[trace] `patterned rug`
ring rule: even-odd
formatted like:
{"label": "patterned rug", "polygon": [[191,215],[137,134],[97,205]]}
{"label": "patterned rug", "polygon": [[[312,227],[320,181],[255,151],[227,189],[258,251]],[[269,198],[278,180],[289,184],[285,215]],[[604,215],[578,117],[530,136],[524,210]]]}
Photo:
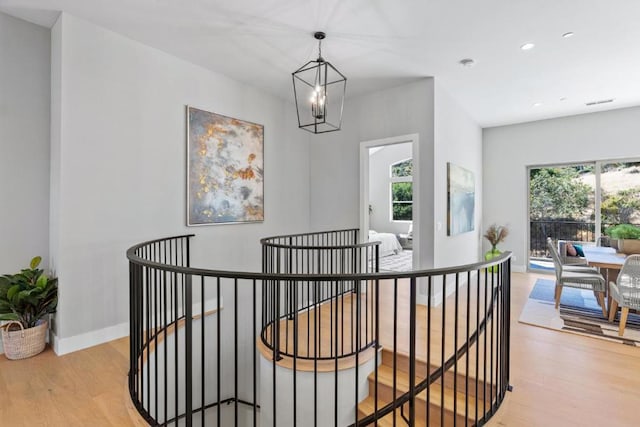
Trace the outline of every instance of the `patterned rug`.
{"label": "patterned rug", "polygon": [[412,250],[404,250],[395,255],[391,255],[386,257],[379,258],[379,267],[380,271],[412,271]]}
{"label": "patterned rug", "polygon": [[592,291],[565,287],[562,292],[560,307],[559,311],[555,309],[554,297],[555,285],[554,280],[538,279],[531,292],[519,319],[519,322],[536,326],[598,338],[634,346],[640,346],[640,315],[630,312],[623,337],[618,337],[619,318],[620,314],[619,310],[613,323],[609,323],[607,319],[603,318],[602,312]]}

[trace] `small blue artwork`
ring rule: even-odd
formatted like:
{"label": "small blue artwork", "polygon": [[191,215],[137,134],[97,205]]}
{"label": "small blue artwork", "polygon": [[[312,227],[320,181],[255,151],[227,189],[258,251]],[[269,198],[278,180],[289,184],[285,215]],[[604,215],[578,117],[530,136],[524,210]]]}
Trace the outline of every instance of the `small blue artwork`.
{"label": "small blue artwork", "polygon": [[447,234],[450,236],[468,232],[474,230],[475,218],[475,181],[473,172],[451,163],[447,163],[448,175],[448,222]]}

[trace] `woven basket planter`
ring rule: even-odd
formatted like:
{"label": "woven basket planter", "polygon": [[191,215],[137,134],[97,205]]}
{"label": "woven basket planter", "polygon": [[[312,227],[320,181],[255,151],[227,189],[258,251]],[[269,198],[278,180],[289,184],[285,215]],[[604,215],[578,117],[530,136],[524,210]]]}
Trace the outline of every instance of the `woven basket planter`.
{"label": "woven basket planter", "polygon": [[640,254],[640,240],[632,239],[618,239],[618,251],[628,255],[633,254]]}
{"label": "woven basket planter", "polygon": [[[8,359],[15,360],[28,358],[38,354],[44,350],[46,337],[46,333],[48,326],[47,320],[32,328],[24,329],[21,323],[16,321],[12,321],[2,326],[2,339],[5,355]],[[9,330],[12,326],[15,330]],[[17,325],[20,329],[15,329]]]}

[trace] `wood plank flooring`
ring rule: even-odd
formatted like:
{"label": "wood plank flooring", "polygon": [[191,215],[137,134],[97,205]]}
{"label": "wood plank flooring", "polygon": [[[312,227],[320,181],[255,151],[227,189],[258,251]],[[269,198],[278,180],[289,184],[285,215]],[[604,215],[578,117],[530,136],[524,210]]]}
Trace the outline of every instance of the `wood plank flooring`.
{"label": "wood plank flooring", "polygon": [[[487,425],[492,426],[638,426],[637,406],[640,401],[640,350],[616,343],[520,324],[517,320],[536,278],[549,276],[514,273],[512,283],[512,357],[511,382],[515,390],[508,394],[501,408]],[[130,415],[131,406],[126,389],[126,374],[128,363],[128,339],[121,339],[85,350],[59,357],[49,349],[37,357],[21,361],[9,361],[0,355],[0,426],[138,426],[141,422]]]}
{"label": "wood plank flooring", "polygon": [[132,414],[133,406],[126,398],[126,375],[128,363],[128,339],[121,339],[116,341],[59,357],[48,347],[39,356],[24,360],[10,361],[0,355],[0,425],[16,427],[48,426],[143,426]]}
{"label": "wood plank flooring", "polygon": [[[295,321],[284,319],[280,321],[279,342],[282,355],[298,354],[298,370],[313,370],[315,365],[306,363],[304,358],[315,356],[329,358],[329,366],[333,371],[333,356],[354,353],[356,345],[355,320],[357,311],[355,294],[348,292],[333,303],[325,302],[317,308],[312,307],[300,313]],[[478,298],[477,282],[472,280],[471,286],[461,285],[458,293],[456,311],[456,295],[452,294],[445,304],[428,310],[425,305],[418,305],[416,312],[416,355],[418,359],[434,366],[441,366],[443,358],[442,350],[444,345],[444,361],[452,356],[455,348],[459,348],[466,340],[466,336],[476,330],[476,321],[484,318],[486,292],[491,292],[482,284]],[[361,323],[360,334],[362,347],[375,340],[375,295],[379,294],[379,341],[382,347],[408,356],[410,351],[410,291],[408,278],[399,281],[387,280],[369,283],[366,293],[362,292],[359,299]],[[469,372],[474,374],[476,355],[482,367],[485,350],[484,335],[480,335],[480,346],[472,346],[470,350]],[[458,361],[457,372],[466,372],[466,356]],[[291,357],[285,357],[278,363],[282,366],[291,366]],[[472,304],[467,319],[466,307],[468,290]],[[274,334],[268,326],[266,335],[271,343]],[[491,328],[496,329],[495,323],[488,323],[490,337]],[[480,310],[476,310],[476,299],[480,300]],[[458,336],[454,335],[457,320]],[[345,367],[350,367],[354,363],[344,363]],[[480,316],[476,319],[476,311],[480,311]],[[490,354],[490,341],[486,351]],[[296,323],[298,333],[295,341]],[[444,343],[442,339],[443,330],[445,335]],[[360,358],[361,364],[367,360]]]}

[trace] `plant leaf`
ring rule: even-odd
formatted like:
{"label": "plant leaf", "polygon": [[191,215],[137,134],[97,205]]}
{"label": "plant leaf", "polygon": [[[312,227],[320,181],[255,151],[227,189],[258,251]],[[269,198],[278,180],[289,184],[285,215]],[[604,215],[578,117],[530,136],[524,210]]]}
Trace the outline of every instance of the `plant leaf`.
{"label": "plant leaf", "polygon": [[37,289],[38,288],[43,289],[47,284],[48,279],[46,275],[42,275],[40,276],[39,276],[36,282]]}
{"label": "plant leaf", "polygon": [[7,293],[7,299],[11,300],[15,294],[16,295],[20,290],[20,286],[19,285],[15,285],[10,288],[9,289]]}
{"label": "plant leaf", "polygon": [[32,269],[36,269],[40,263],[42,259],[40,256],[37,256],[33,258],[30,263],[30,268]]}
{"label": "plant leaf", "polygon": [[0,320],[4,321],[13,320],[19,320],[19,316],[14,313],[8,313],[4,314],[0,314]]}

